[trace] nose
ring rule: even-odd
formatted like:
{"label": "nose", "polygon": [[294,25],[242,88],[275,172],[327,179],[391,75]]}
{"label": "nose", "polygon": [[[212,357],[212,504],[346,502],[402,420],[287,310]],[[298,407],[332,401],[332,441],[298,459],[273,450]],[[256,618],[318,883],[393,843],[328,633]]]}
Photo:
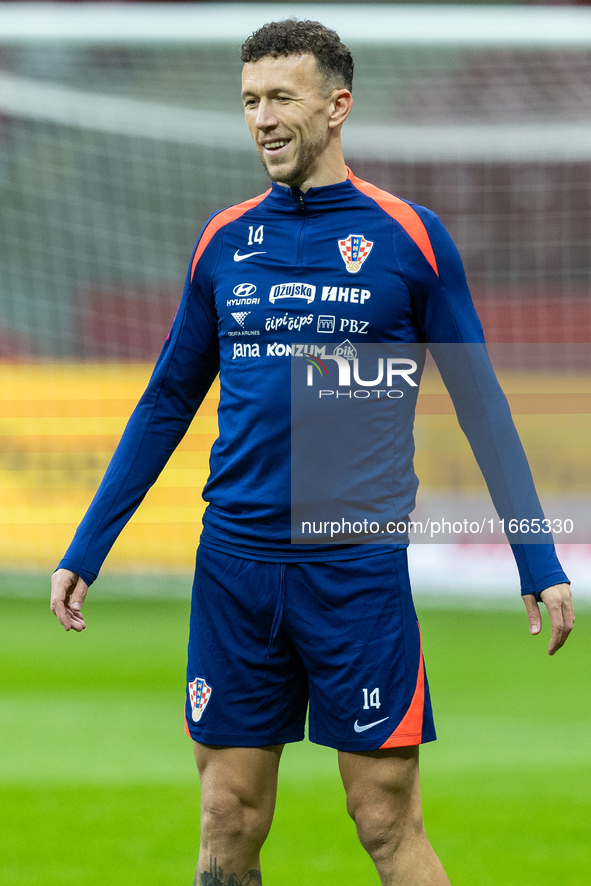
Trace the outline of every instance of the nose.
{"label": "nose", "polygon": [[256,127],[260,130],[265,130],[270,129],[276,126],[278,121],[271,102],[262,99],[259,103],[256,120]]}

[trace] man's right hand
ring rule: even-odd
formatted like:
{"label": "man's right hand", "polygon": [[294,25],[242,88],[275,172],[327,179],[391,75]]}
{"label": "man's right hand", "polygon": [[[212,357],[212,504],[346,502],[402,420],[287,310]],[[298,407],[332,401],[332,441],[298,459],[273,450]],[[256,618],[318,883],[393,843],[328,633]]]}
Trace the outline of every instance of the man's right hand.
{"label": "man's right hand", "polygon": [[66,631],[73,629],[78,632],[84,630],[86,625],[81,613],[82,607],[86,597],[88,586],[77,574],[65,569],[58,569],[52,577],[51,610],[58,619]]}

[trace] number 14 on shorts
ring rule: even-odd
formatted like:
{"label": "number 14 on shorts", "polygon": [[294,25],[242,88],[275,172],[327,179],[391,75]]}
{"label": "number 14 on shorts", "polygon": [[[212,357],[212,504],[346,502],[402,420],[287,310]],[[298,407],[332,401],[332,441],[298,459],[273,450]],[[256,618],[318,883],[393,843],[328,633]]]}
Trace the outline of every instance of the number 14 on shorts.
{"label": "number 14 on shorts", "polygon": [[381,707],[380,696],[380,689],[377,687],[370,691],[367,687],[362,689],[364,702],[363,707],[364,710],[368,710],[371,708],[379,709]]}

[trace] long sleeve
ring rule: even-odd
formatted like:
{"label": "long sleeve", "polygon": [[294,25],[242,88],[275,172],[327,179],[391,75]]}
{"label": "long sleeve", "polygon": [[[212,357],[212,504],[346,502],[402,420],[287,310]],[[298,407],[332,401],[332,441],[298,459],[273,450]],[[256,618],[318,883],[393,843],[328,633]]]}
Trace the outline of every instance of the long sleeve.
{"label": "long sleeve", "polygon": [[192,281],[188,274],[178,312],[146,389],[130,418],[100,486],[67,551],[58,568],[65,568],[77,573],[89,584],[95,580],[103,562],[119,534],[156,480],[183,436],[219,370],[219,351],[217,335],[217,320],[211,282],[211,270],[215,265],[217,251],[215,243],[210,245],[200,260]]}
{"label": "long sleeve", "polygon": [[[449,235],[437,217],[425,210],[421,210],[421,216],[427,228],[437,262],[437,274],[430,268],[423,270],[421,280],[414,283],[415,307],[422,334],[430,349],[454,404],[460,425],[466,435],[485,480],[496,510],[507,526],[511,519],[543,519],[544,515],[535,488],[528,462],[512,418],[507,400],[498,383],[487,352],[481,325],[473,305],[459,254]],[[523,544],[518,533],[507,532],[520,574],[522,594],[539,593],[551,585],[568,580],[560,566],[552,543]]]}

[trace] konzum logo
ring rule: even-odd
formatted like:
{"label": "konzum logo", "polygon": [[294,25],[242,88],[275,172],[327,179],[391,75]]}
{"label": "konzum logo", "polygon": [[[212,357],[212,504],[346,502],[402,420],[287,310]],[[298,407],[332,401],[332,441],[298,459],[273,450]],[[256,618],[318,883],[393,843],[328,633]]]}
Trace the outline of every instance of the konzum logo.
{"label": "konzum logo", "polygon": [[[389,399],[398,399],[404,396],[404,390],[395,389],[393,385],[403,383],[415,389],[419,384],[411,377],[418,369],[416,361],[408,358],[378,358],[376,367],[371,378],[362,378],[358,356],[350,361],[339,355],[325,355],[320,358],[307,353],[307,387],[313,387],[318,374],[322,382],[329,377],[327,362],[332,361],[337,364],[338,370],[337,389],[319,389],[319,398],[335,396],[362,399],[367,399],[374,395],[379,399],[382,393]],[[352,383],[351,374],[354,383],[360,386],[358,390],[351,390]],[[350,390],[338,390],[347,388]]]}

